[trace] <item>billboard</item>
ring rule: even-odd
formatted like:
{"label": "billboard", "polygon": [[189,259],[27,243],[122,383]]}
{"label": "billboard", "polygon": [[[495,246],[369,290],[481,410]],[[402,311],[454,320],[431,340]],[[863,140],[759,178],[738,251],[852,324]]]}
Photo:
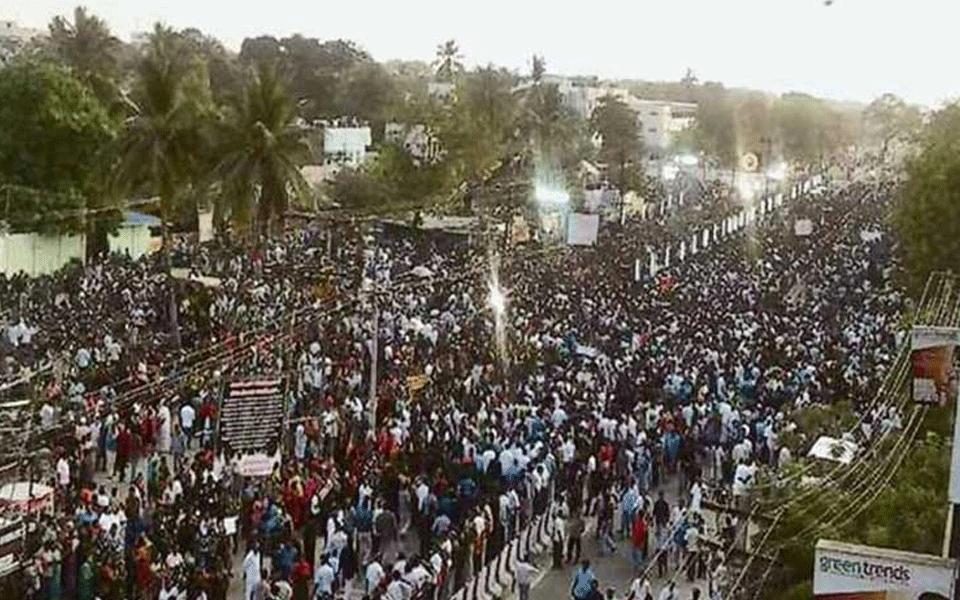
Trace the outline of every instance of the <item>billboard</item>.
{"label": "billboard", "polygon": [[794,224],[794,235],[799,236],[805,237],[811,235],[813,230],[813,225],[811,219],[797,219]]}
{"label": "billboard", "polygon": [[599,215],[594,214],[576,213],[570,213],[567,224],[567,241],[568,245],[593,245],[596,243],[599,224]]}
{"label": "billboard", "polygon": [[954,349],[960,342],[960,329],[945,327],[915,326],[911,331],[911,398],[918,403],[945,406],[956,393],[950,393],[956,382],[954,366]]}
{"label": "billboard", "polygon": [[956,570],[956,561],[949,559],[907,552],[849,544],[827,540],[818,540],[815,551],[813,591],[815,600],[952,600]]}

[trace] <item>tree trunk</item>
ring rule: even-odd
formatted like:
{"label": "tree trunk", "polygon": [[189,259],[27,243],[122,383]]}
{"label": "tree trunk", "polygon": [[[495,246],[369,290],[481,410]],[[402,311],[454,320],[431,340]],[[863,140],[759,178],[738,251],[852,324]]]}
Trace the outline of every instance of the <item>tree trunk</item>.
{"label": "tree trunk", "polygon": [[161,222],[162,248],[164,267],[166,273],[167,283],[169,290],[169,308],[170,332],[174,345],[178,351],[181,347],[181,341],[179,328],[178,309],[178,303],[176,289],[176,283],[172,273],[172,264],[170,252],[171,238],[168,221],[164,218]]}

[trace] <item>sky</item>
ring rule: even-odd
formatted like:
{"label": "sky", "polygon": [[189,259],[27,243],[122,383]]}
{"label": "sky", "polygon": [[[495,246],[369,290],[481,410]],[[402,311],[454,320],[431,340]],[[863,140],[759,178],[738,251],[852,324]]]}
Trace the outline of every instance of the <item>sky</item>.
{"label": "sky", "polygon": [[[529,0],[405,0],[261,1],[239,0],[88,0],[84,5],[107,21],[118,38],[129,39],[131,32],[149,30],[157,19],[177,28],[196,27],[237,51],[244,37],[300,33],[308,37],[352,39],[368,50],[377,60],[402,59],[433,60],[437,43],[456,38],[468,66],[491,63],[527,73],[533,53],[545,56],[548,73],[653,80],[678,80],[689,66],[701,80],[720,81],[730,87],[746,87],[774,92],[801,91],[828,98],[866,102],[885,92],[892,92],[912,102],[932,107],[960,96],[960,79],[946,74],[958,47],[953,43],[960,3],[950,0],[835,0],[827,7],[822,0],[592,0],[588,2]],[[0,0],[0,19],[16,20],[23,26],[43,28],[55,14],[71,14],[77,0]]]}

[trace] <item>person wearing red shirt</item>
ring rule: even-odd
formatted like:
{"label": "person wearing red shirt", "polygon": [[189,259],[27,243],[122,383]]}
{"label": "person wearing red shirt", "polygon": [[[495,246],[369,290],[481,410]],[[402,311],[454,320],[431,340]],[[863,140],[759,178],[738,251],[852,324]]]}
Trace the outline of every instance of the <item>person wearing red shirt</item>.
{"label": "person wearing red shirt", "polygon": [[308,588],[311,578],[311,567],[305,556],[300,552],[300,559],[295,563],[291,573],[291,581],[293,589],[293,600],[309,600]]}
{"label": "person wearing red shirt", "polygon": [[632,530],[632,555],[635,568],[640,569],[646,560],[646,555],[648,531],[645,512],[640,510],[634,522]]}

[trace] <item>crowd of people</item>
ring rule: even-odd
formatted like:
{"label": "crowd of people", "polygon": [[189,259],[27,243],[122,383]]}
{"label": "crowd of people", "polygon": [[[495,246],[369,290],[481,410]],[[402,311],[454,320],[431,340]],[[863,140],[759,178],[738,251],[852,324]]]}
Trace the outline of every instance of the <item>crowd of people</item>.
{"label": "crowd of people", "polygon": [[[486,252],[454,237],[393,228],[330,238],[328,231],[305,227],[251,251],[224,243],[176,247],[173,262],[217,284],[177,284],[181,349],[171,340],[167,308],[172,290],[158,259],[110,257],[39,279],[1,279],[4,376],[15,382],[27,372],[42,401],[29,435],[54,447],[56,510],[30,523],[22,595],[29,598],[227,598],[232,584],[241,586],[244,600],[365,596],[397,600],[447,598],[535,516],[551,510],[554,566],[579,561],[587,516],[596,516],[600,549],[612,550],[619,534],[630,540],[638,573],[655,557],[659,575],[680,571],[693,580],[724,566],[711,557],[701,507],[708,485],[736,499],[746,499],[759,468],[777,472],[795,459],[781,438],[796,428],[790,417],[799,407],[847,400],[864,412],[894,356],[903,297],[892,283],[889,239],[861,233],[881,230],[888,186],[855,184],[811,193],[656,274],[635,278],[634,260],[675,227],[672,214],[604,229],[594,249],[519,248],[490,265]],[[236,376],[285,376],[289,430],[277,433],[283,457],[268,478],[244,477],[240,455],[216,435],[222,385]],[[577,600],[599,593],[586,565],[571,590]],[[487,305],[493,268],[508,300],[502,312]],[[899,414],[873,406],[874,432],[899,425]],[[682,503],[669,506],[657,490],[676,480]],[[517,569],[522,594],[535,568],[526,556]],[[797,236],[792,223],[799,217],[812,221],[815,236]],[[370,368],[376,362],[376,406],[370,404]],[[723,539],[731,544],[736,524],[723,524]],[[641,582],[633,594],[645,600],[653,591]],[[699,221],[685,212],[684,226]]]}

